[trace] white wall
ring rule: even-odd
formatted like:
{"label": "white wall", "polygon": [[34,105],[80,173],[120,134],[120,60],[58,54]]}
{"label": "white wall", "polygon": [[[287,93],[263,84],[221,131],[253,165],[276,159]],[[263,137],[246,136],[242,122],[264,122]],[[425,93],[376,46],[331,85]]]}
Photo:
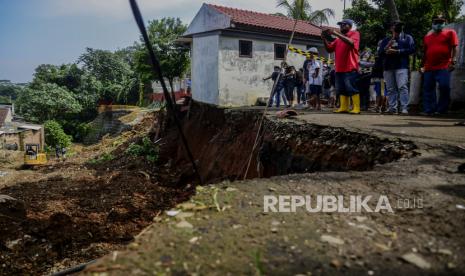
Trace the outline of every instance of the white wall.
{"label": "white wall", "polygon": [[218,64],[219,42],[219,35],[211,35],[209,36],[194,36],[192,47],[192,63],[191,67],[192,73],[192,91],[193,99],[202,102],[214,104],[219,104],[218,89]]}
{"label": "white wall", "polygon": [[190,24],[185,34],[185,36],[217,30],[229,28],[231,25],[231,18],[224,14],[219,12],[215,9],[208,6],[207,4],[203,4],[201,8]]}
{"label": "white wall", "polygon": [[[274,42],[263,40],[253,40],[253,57],[249,58],[239,57],[239,38],[221,36],[219,40],[219,68],[218,72],[219,76],[219,105],[224,106],[247,106],[254,105],[258,97],[269,97],[270,92],[273,84],[272,79],[265,82],[261,79],[270,75],[273,71],[273,67],[281,64],[282,60],[275,60],[274,55]],[[294,53],[288,53],[288,64],[295,66],[297,70],[302,67],[305,57]],[[294,47],[301,49],[306,50],[306,45],[293,44]],[[326,53],[321,47],[320,53]]]}

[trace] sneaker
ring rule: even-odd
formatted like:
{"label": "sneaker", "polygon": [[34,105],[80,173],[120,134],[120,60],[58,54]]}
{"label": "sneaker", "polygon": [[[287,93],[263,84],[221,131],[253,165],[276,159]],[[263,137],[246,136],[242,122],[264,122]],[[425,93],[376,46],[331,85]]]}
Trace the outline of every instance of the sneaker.
{"label": "sneaker", "polygon": [[403,109],[402,112],[403,115],[408,115],[409,113],[407,109]]}
{"label": "sneaker", "polygon": [[420,115],[423,116],[429,116],[427,117],[432,116],[435,114],[433,113],[431,113],[421,112]]}
{"label": "sneaker", "polygon": [[389,115],[392,115],[397,114],[397,110],[388,110],[385,112]]}

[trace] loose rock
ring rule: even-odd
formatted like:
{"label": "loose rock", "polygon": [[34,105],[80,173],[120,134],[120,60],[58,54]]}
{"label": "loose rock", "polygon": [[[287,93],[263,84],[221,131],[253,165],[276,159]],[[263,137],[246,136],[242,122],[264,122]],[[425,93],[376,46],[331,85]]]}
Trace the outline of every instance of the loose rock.
{"label": "loose rock", "polygon": [[343,240],[332,236],[326,235],[322,235],[321,237],[321,241],[326,242],[332,245],[343,245],[344,243],[344,241]]}
{"label": "loose rock", "polygon": [[401,259],[418,267],[426,270],[431,268],[431,264],[425,260],[420,256],[418,254],[412,253],[407,253],[402,256]]}
{"label": "loose rock", "polygon": [[176,223],[176,227],[181,228],[193,228],[193,225],[188,222],[184,220],[182,221],[177,224]]}

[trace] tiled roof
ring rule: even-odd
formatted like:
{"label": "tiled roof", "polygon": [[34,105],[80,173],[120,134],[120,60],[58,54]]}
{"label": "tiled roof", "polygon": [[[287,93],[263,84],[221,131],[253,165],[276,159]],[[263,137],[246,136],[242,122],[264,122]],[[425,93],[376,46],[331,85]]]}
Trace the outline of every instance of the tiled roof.
{"label": "tiled roof", "polygon": [[[243,24],[256,27],[288,32],[292,32],[295,24],[295,20],[282,16],[273,15],[269,14],[256,12],[221,6],[210,4],[207,5],[212,8],[230,17],[233,23]],[[305,35],[320,36],[322,30],[318,27],[305,21],[299,20],[296,27],[296,33]]]}

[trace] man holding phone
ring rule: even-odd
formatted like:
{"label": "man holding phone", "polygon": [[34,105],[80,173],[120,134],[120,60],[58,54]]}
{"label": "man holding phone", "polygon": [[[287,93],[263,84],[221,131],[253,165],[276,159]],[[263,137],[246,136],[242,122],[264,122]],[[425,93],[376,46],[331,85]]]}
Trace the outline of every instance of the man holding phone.
{"label": "man holding phone", "polygon": [[[448,111],[450,100],[450,74],[455,68],[457,60],[456,56],[458,49],[458,36],[454,29],[445,29],[446,19],[441,15],[433,16],[432,29],[424,38],[424,55],[422,72],[424,72],[424,88],[423,93],[424,113],[431,115],[435,113],[446,114]],[[439,101],[436,98],[436,82],[438,83],[440,92]]]}
{"label": "man holding phone", "polygon": [[[334,112],[339,113],[348,113],[349,111],[349,97],[352,97],[353,104],[353,108],[350,112],[352,114],[360,114],[360,97],[359,92],[355,85],[358,76],[359,64],[359,52],[360,36],[359,32],[352,30],[354,22],[349,19],[345,19],[337,23],[340,27],[340,32],[332,29],[327,29],[322,32],[322,37],[326,50],[330,53],[335,52],[336,89],[340,96],[340,108]],[[332,42],[328,42],[328,36],[332,36],[331,35],[337,38]]]}

